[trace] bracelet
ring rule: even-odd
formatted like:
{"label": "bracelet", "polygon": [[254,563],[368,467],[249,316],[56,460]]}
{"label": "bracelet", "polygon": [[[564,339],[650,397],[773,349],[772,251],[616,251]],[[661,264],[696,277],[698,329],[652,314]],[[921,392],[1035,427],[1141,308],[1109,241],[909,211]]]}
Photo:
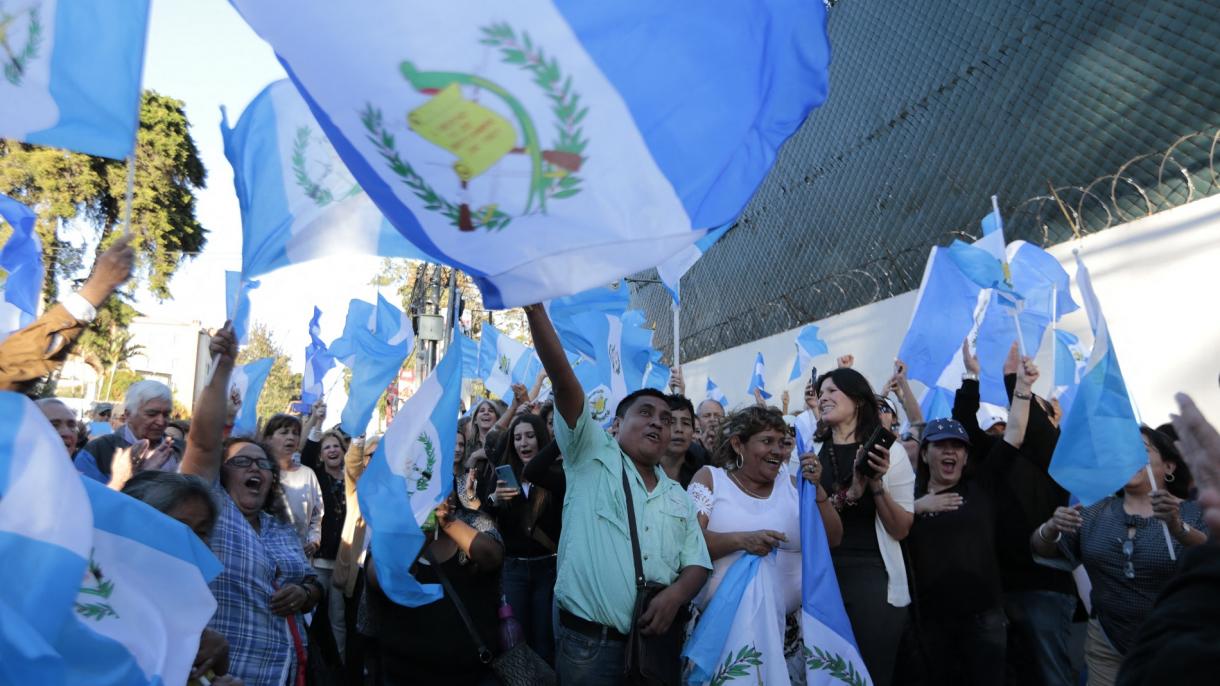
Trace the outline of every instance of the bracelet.
{"label": "bracelet", "polygon": [[873,497],[882,496],[886,495],[888,492],[883,485],[879,490],[871,489]]}
{"label": "bracelet", "polygon": [[1023,393],[1014,389],[1014,398],[1025,400],[1029,400],[1033,397],[1031,393]]}
{"label": "bracelet", "polygon": [[1047,523],[1043,523],[1037,530],[1039,538],[1048,543],[1058,543],[1062,537],[1062,532],[1057,532],[1055,538],[1051,539],[1046,536],[1044,532]]}
{"label": "bracelet", "polygon": [[961,374],[961,381],[979,381],[979,375],[976,373],[969,372]]}
{"label": "bracelet", "polygon": [[817,500],[816,493],[819,488],[815,487],[815,503],[818,504],[824,503],[831,499],[829,494],[825,497]]}

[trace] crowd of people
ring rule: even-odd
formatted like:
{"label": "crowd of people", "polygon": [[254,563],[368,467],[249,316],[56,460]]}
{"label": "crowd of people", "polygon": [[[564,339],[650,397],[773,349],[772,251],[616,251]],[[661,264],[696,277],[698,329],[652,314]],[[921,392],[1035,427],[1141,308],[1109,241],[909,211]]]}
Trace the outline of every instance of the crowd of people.
{"label": "crowd of people", "polygon": [[[1201,683],[1220,662],[1220,551],[1211,534],[1220,524],[1220,436],[1185,395],[1171,424],[1140,428],[1149,462],[1116,494],[1083,508],[1048,475],[1062,410],[1032,390],[1040,370],[1014,346],[1002,370],[1010,400],[1006,416],[979,421],[979,363],[963,343],[965,368],[950,416],[923,418],[899,363],[880,395],[845,355],[836,368],[809,381],[799,408],[773,407],[762,401],[727,412],[719,402],[686,397],[681,369],[675,369],[668,389],[644,388],[620,400],[608,430],[593,421],[583,390],[543,307],[525,309],[551,393],[540,403],[537,390],[514,385],[510,403],[481,399],[458,421],[451,493],[424,525],[427,541],[416,559],[392,560],[422,583],[442,584],[445,597],[415,608],[396,603],[379,583],[356,490],[379,439],[323,430],[328,407],[316,402],[307,414],[264,417],[258,435],[232,435],[227,392],[239,347],[228,325],[210,340],[214,367],[186,422],[172,419],[172,391],[154,380],[134,383],[120,406],[101,405],[86,423],[55,399],[37,401],[82,476],[105,483],[184,523],[210,546],[224,569],[210,584],[218,607],[202,637],[193,675],[214,684],[504,684],[494,658],[523,644],[564,683],[585,686],[634,682],[623,674],[639,635],[650,637],[655,683],[681,682],[681,649],[736,561],[750,554],[764,559],[753,582],[772,601],[756,629],[784,647],[784,661],[758,661],[751,681],[803,684],[800,500],[802,481],[813,495],[852,632],[873,684],[1077,684]],[[0,386],[24,391],[53,368],[88,318],[63,306],[0,345]],[[95,308],[131,271],[131,249],[121,242],[100,258],[94,274],[105,286],[89,292]]]}

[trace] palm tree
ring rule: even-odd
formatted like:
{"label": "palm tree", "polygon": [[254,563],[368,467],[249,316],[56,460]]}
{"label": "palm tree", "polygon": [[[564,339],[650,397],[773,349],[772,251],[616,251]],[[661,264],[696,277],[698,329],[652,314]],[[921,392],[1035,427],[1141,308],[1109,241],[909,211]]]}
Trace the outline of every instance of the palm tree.
{"label": "palm tree", "polygon": [[125,329],[116,328],[111,329],[111,334],[102,345],[92,350],[100,364],[106,369],[107,379],[105,391],[102,395],[103,398],[109,399],[115,372],[121,366],[125,366],[127,361],[145,348],[138,344],[132,344],[133,335]]}

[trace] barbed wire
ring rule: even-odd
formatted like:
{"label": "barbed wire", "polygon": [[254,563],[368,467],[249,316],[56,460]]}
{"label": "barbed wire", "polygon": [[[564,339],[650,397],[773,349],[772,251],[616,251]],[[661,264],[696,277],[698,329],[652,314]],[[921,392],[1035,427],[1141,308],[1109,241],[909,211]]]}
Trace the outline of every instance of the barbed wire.
{"label": "barbed wire", "polygon": [[[1003,202],[1006,240],[1023,240],[1044,247],[1074,240],[1220,192],[1220,176],[1216,171],[1220,134],[1219,128],[1186,133],[1163,150],[1133,156],[1112,172],[1082,184],[1056,184],[1051,178],[1046,181],[1047,191],[1012,204]],[[930,249],[957,240],[972,242],[982,235],[978,223],[954,227],[905,246],[879,245],[876,257],[822,276],[737,313],[724,314],[699,329],[689,329],[683,321],[682,359],[693,359],[741,344],[743,330],[754,333],[747,340],[787,330],[918,288]],[[668,292],[644,279],[634,283],[633,296],[655,317],[658,349],[672,350],[670,319],[657,313],[668,312]],[[747,226],[768,208],[756,206],[738,222]]]}

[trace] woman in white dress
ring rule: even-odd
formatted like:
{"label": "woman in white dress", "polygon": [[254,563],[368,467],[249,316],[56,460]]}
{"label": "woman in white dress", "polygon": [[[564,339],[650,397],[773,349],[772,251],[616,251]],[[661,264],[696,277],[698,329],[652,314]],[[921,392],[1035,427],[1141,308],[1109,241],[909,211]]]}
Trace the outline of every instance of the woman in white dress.
{"label": "woman in white dress", "polygon": [[[713,563],[711,578],[694,602],[700,610],[706,609],[729,569],[746,553],[763,557],[742,602],[742,609],[749,605],[754,609],[740,610],[735,624],[745,624],[743,612],[752,613],[749,628],[734,626],[734,633],[749,637],[749,645],[738,646],[732,634],[725,645],[726,655],[739,656],[743,648],[750,654],[759,653],[748,666],[762,684],[789,683],[788,665],[774,651],[791,652],[801,644],[794,640],[787,651],[783,650],[787,617],[799,611],[801,603],[801,569],[799,503],[795,476],[789,471],[784,439],[789,432],[781,414],[775,409],[753,406],[735,412],[722,422],[719,443],[713,455],[713,466],[702,467],[694,476],[688,490],[695,503]],[[815,454],[801,456],[801,474],[815,487],[818,506],[830,546],[836,546],[841,536],[841,521],[820,484],[820,465]]]}

